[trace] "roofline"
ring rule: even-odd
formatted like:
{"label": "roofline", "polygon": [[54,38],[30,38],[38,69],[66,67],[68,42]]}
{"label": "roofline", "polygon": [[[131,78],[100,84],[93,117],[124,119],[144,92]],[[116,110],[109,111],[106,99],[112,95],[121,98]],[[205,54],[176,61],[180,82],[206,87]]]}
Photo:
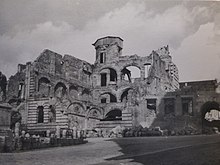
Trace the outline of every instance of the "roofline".
{"label": "roofline", "polygon": [[111,36],[105,36],[107,37],[103,37],[96,40],[92,45],[95,46],[95,45],[99,40],[107,38],[117,38],[121,40],[122,42],[123,40],[123,39],[119,37]]}
{"label": "roofline", "polygon": [[189,81],[179,82],[179,84],[184,83],[190,83],[203,82],[217,82],[217,80],[216,79],[212,79],[210,80],[201,80],[195,81],[197,80]]}

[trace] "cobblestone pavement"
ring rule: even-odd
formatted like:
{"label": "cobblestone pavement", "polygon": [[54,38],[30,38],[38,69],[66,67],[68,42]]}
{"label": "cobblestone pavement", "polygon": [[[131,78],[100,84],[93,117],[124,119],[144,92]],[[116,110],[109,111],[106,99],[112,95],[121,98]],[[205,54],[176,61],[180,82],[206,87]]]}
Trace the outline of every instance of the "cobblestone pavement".
{"label": "cobblestone pavement", "polygon": [[[95,138],[88,139],[88,143],[81,145],[46,149],[15,153],[0,153],[0,165],[85,165],[89,164],[98,165],[132,165],[151,164],[149,165],[158,164],[176,164],[192,164],[193,161],[199,162],[199,164],[220,164],[220,158],[216,156],[220,153],[220,136],[203,136],[181,137],[157,137],[129,138],[113,139]],[[193,165],[198,163],[193,162]]]}

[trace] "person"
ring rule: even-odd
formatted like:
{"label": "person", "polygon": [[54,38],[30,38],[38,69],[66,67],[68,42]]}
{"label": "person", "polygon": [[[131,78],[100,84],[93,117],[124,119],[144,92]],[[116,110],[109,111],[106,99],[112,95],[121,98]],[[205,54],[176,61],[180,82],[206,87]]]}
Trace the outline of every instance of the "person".
{"label": "person", "polygon": [[7,100],[6,99],[6,93],[7,79],[5,75],[1,73],[3,72],[0,71],[0,88],[3,93],[2,100],[3,101]]}

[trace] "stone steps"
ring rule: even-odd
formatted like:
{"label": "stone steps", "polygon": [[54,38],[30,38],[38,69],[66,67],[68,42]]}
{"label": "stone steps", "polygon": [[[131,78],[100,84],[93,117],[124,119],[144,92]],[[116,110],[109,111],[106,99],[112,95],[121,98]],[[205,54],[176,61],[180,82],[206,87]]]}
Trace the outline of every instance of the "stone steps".
{"label": "stone steps", "polygon": [[[56,125],[58,124],[54,123],[50,123],[52,124],[46,123],[41,123],[39,124],[29,124],[27,128],[30,130],[35,131],[43,131],[50,130],[54,130],[56,129]],[[68,124],[67,126],[66,123],[62,123],[64,124],[59,124],[59,126],[61,129],[68,128]]]}
{"label": "stone steps", "polygon": [[101,128],[104,129],[102,128],[110,129],[114,128],[119,125],[123,127],[132,127],[132,121],[100,121],[97,125],[96,124],[97,128]]}

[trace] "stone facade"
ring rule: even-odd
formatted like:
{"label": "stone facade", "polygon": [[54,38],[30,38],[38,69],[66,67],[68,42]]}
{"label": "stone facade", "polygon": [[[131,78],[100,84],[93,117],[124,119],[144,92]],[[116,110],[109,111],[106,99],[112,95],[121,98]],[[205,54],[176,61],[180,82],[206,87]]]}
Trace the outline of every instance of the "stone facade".
{"label": "stone facade", "polygon": [[[164,110],[164,98],[179,92],[179,82],[177,66],[172,61],[168,46],[163,47],[158,50],[152,52],[150,55],[143,57],[136,55],[122,56],[123,42],[122,38],[108,36],[97,40],[93,45],[96,50],[96,61],[92,64],[69,55],[61,55],[45,49],[35,61],[26,63],[26,65],[19,65],[17,73],[9,79],[7,100],[22,116],[22,124],[27,126],[28,130],[45,130],[55,131],[57,126],[63,129],[71,129],[75,128],[80,129],[111,129],[118,125],[125,127],[130,127],[140,125],[149,127],[155,124],[159,116],[163,116],[170,111],[171,106]],[[139,72],[139,77],[132,78],[132,71],[128,68],[134,66]],[[182,114],[182,109],[174,108],[177,116]],[[172,105],[172,98],[166,103]],[[185,103],[191,102],[186,99]]]}
{"label": "stone facade", "polygon": [[[186,127],[190,127],[200,133],[207,127],[218,127],[220,130],[220,105],[219,107],[220,99],[220,92],[218,91],[219,85],[216,80],[208,80],[204,81],[182,82],[181,81],[179,89],[172,92],[167,92],[161,101],[159,106],[163,113],[159,114],[152,125],[153,126],[159,126],[163,129],[174,130],[180,130]],[[216,110],[218,114],[215,120],[210,122],[204,117],[212,110]]]}

